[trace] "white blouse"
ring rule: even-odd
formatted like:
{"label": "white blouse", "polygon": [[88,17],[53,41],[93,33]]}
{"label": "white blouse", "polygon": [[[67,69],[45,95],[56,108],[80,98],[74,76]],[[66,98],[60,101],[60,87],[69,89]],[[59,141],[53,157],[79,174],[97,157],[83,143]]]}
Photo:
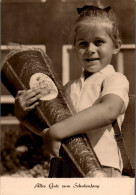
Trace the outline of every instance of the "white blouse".
{"label": "white blouse", "polygon": [[[115,94],[117,95],[123,100],[125,108],[125,111],[128,105],[129,99],[128,95],[129,91],[129,83],[127,79],[123,74],[116,72],[115,71],[112,65],[107,65],[105,68],[100,71],[95,73],[89,77],[85,80],[84,75],[83,73],[80,78],[74,81],[70,81],[65,87],[66,91],[66,95],[69,100],[70,100],[72,105],[77,113],[95,104],[99,103],[100,99],[105,95],[110,94]],[[109,125],[104,127],[97,130],[93,130],[89,131],[86,133],[93,148],[101,164],[102,165],[116,168],[122,171],[123,166],[121,157],[119,149],[118,149],[116,141],[114,137],[114,131],[112,127],[112,124]],[[124,109],[123,109],[117,119],[120,128],[124,118]]]}

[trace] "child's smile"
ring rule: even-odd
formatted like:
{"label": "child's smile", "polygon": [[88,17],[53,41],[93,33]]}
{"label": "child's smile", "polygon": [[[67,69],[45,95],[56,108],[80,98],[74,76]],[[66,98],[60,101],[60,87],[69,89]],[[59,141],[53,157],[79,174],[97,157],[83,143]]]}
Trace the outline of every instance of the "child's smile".
{"label": "child's smile", "polygon": [[108,27],[107,24],[101,22],[95,23],[95,25],[93,25],[90,21],[85,23],[85,22],[80,24],[79,30],[77,32],[76,37],[76,41],[75,48],[76,46],[76,51],[78,58],[81,63],[81,64],[86,71],[93,73],[99,71],[109,64],[110,64],[112,57],[112,55],[118,52],[115,48],[114,44],[106,28],[110,28],[110,23]]}
{"label": "child's smile", "polygon": [[86,58],[85,60],[88,62],[94,62],[100,59],[98,58]]}

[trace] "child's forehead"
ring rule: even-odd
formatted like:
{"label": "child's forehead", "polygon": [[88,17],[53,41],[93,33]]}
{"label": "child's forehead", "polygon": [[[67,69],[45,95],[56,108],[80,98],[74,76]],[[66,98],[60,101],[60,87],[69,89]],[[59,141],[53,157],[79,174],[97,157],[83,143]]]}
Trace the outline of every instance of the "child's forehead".
{"label": "child's forehead", "polygon": [[110,29],[111,28],[111,24],[108,22],[95,20],[89,21],[91,20],[85,20],[87,21],[80,22],[78,26],[78,29],[76,34],[76,38],[87,37],[85,38],[94,37],[99,37],[103,36],[101,37],[109,36],[107,29]]}

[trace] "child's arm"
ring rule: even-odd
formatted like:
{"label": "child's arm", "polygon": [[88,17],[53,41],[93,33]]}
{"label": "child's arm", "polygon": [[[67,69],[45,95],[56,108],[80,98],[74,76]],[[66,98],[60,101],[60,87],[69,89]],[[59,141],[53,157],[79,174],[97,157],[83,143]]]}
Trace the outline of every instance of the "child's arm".
{"label": "child's arm", "polygon": [[124,104],[122,99],[118,96],[113,94],[109,94],[111,95],[106,95],[102,97],[101,102],[98,104],[88,108],[80,112],[65,120],[54,125],[50,128],[50,135],[57,139],[63,139],[71,136],[77,134],[83,133],[89,130],[92,130],[97,129],[110,124],[116,119],[121,112],[122,109]]}
{"label": "child's arm", "polygon": [[[97,129],[110,124],[116,119],[121,112],[124,107],[124,102],[118,95],[110,94],[102,97],[101,102],[98,104],[88,108],[68,118],[61,122],[56,123],[55,125],[51,126],[47,134],[44,135],[44,131],[42,135],[44,138],[44,144],[45,142],[46,147],[51,153],[55,153],[58,154],[58,152],[54,151],[54,149],[53,145],[55,145],[55,142],[69,137],[78,134],[86,132],[89,130],[92,130]],[[50,140],[50,142],[46,141],[49,140]],[[46,145],[46,142],[49,143]]]}

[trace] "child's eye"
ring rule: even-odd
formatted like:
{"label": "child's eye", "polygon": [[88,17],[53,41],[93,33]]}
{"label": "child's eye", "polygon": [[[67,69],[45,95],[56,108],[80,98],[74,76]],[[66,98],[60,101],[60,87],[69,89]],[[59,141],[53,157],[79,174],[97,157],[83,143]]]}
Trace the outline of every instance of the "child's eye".
{"label": "child's eye", "polygon": [[88,43],[85,41],[83,41],[78,44],[80,47],[86,47]]}
{"label": "child's eye", "polygon": [[103,44],[105,42],[102,40],[97,40],[96,42],[95,40],[95,45],[99,46]]}

